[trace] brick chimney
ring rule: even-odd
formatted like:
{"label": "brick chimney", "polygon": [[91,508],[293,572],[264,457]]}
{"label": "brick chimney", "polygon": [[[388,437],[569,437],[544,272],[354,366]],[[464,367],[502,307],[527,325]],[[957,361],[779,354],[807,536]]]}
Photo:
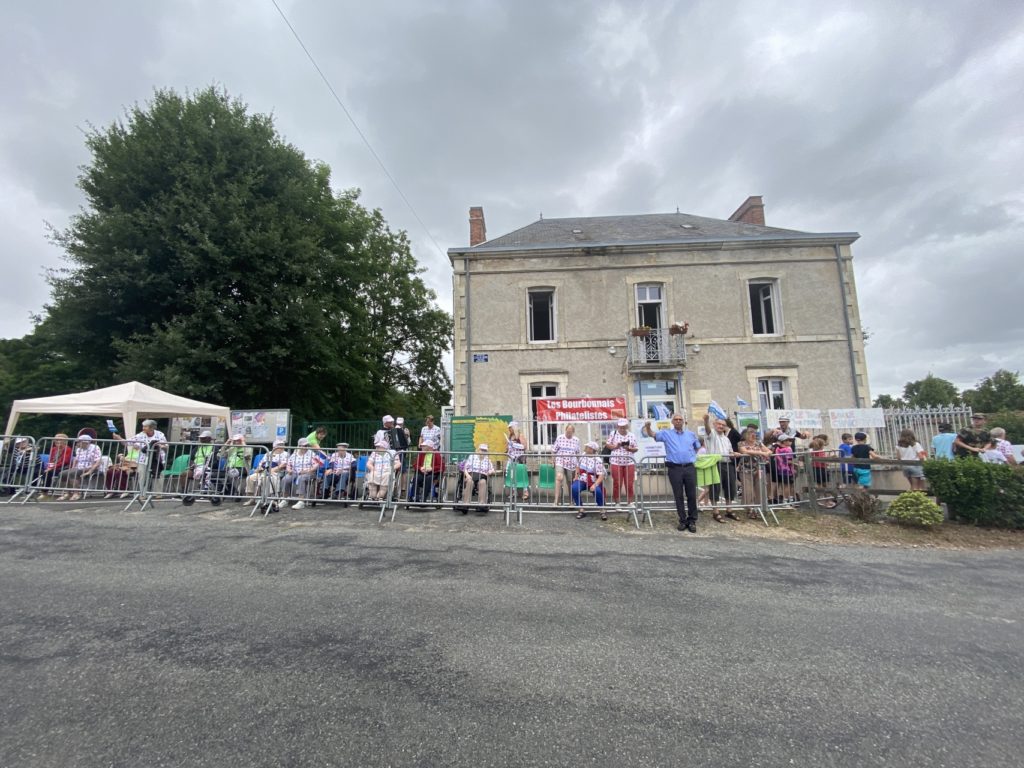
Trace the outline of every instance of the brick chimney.
{"label": "brick chimney", "polygon": [[479,206],[474,206],[469,209],[469,214],[470,234],[469,243],[470,247],[478,245],[486,241],[486,229],[483,208]]}
{"label": "brick chimney", "polygon": [[762,196],[750,196],[746,200],[728,219],[731,221],[765,226],[764,207]]}

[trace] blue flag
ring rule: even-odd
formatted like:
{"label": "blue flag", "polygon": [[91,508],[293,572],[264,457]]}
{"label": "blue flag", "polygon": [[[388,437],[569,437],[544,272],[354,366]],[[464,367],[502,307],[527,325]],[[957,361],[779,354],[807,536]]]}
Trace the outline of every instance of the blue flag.
{"label": "blue flag", "polygon": [[738,396],[736,398],[737,406],[742,407],[749,407],[750,403]]}
{"label": "blue flag", "polygon": [[718,419],[726,419],[727,415],[721,407],[716,402],[712,400],[708,407],[708,413]]}

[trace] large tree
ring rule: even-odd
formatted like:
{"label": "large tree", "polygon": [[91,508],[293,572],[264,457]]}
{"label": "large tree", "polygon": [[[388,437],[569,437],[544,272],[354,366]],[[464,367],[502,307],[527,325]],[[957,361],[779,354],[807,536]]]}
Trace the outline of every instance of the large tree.
{"label": "large tree", "polygon": [[66,229],[53,235],[67,253],[68,267],[49,275],[54,297],[34,335],[52,342],[51,356],[67,378],[87,377],[89,386],[136,379],[182,394],[242,407],[289,407],[301,413],[351,418],[378,414],[383,405],[398,400],[432,408],[448,402],[451,385],[441,359],[451,342],[451,319],[424,284],[404,233],[392,233],[380,212],[359,205],[357,190],[334,194],[327,166],[311,162],[278,135],[269,116],[249,113],[245,105],[213,87],[187,96],[159,90],[150,103],[129,110],[124,120],[90,132],[86,139],[93,158],[79,177],[88,204]]}
{"label": "large tree", "polygon": [[1018,373],[1000,369],[991,376],[982,379],[974,389],[964,390],[963,395],[963,400],[975,410],[983,412],[1016,411],[1024,411],[1024,386],[1021,382]]}
{"label": "large tree", "polygon": [[916,408],[956,404],[960,402],[960,397],[956,387],[952,382],[929,374],[923,379],[906,383],[903,394],[903,399],[909,407]]}

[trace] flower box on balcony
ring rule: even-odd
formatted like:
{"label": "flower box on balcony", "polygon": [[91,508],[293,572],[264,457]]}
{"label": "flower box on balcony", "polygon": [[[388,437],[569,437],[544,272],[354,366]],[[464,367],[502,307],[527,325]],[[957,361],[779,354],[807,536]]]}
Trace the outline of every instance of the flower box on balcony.
{"label": "flower box on balcony", "polygon": [[675,323],[670,326],[669,331],[670,335],[684,335],[688,332],[689,328],[688,324],[689,323],[685,322],[681,324]]}
{"label": "flower box on balcony", "polygon": [[646,326],[642,327],[636,328],[631,329],[631,335],[635,337],[645,337],[651,335],[651,328]]}

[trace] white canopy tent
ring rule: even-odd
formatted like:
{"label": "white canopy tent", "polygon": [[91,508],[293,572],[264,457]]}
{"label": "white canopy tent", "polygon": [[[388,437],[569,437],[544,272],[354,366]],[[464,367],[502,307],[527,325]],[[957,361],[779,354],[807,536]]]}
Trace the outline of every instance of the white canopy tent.
{"label": "white canopy tent", "polygon": [[131,382],[86,392],[13,401],[5,435],[12,433],[21,414],[40,414],[51,413],[88,415],[123,418],[126,437],[136,434],[138,414],[148,417],[197,416],[221,417],[230,425],[230,410],[226,407],[205,403],[171,394],[132,380]]}

